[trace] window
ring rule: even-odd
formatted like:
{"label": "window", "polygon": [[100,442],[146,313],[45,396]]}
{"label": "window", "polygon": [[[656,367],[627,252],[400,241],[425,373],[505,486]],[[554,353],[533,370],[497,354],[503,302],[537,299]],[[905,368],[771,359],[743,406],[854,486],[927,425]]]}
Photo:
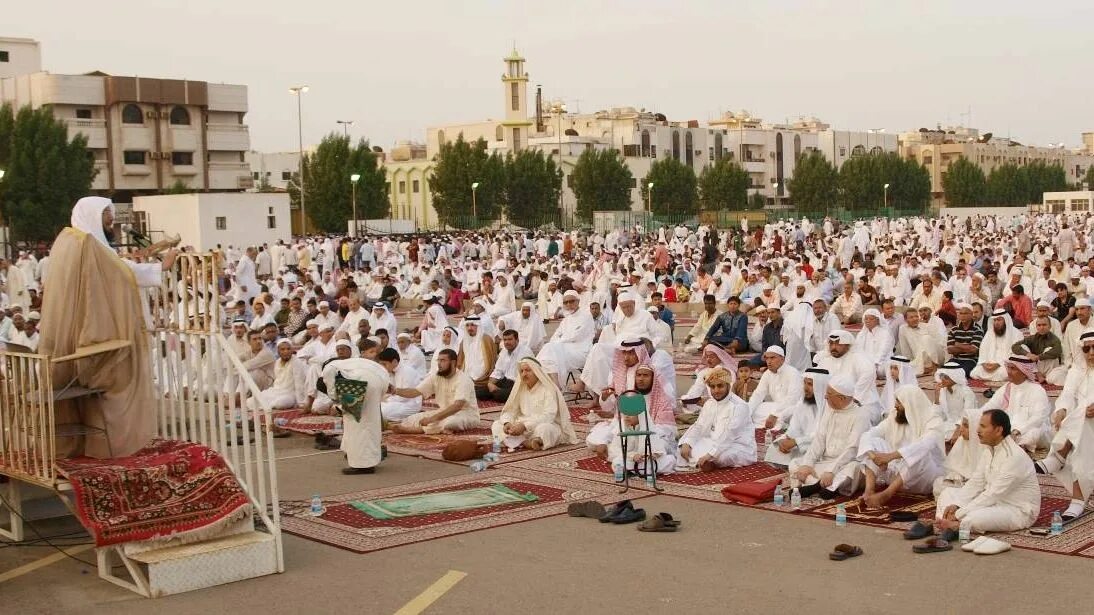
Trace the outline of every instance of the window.
{"label": "window", "polygon": [[712,148],[712,152],[711,158],[717,160],[721,160],[724,154],[722,134],[717,132],[714,137],[714,147]]}
{"label": "window", "polygon": [[126,124],[144,124],[144,119],[143,112],[139,106],[134,104],[126,104],[122,111],[122,122]]}
{"label": "window", "polygon": [[273,207],[268,207],[268,213],[269,215],[273,215],[274,214]]}
{"label": "window", "polygon": [[189,112],[183,107],[179,106],[175,106],[170,112],[169,121],[171,125],[190,125],[191,121]]}
{"label": "window", "polygon": [[91,109],[76,109],[75,114],[77,119],[92,119],[92,113]]}
{"label": "window", "polygon": [[690,131],[685,134],[685,157],[687,166],[693,166],[694,151],[693,146],[693,137]]}
{"label": "window", "polygon": [[634,157],[639,155],[639,146],[634,144],[623,144],[623,155],[626,157]]}
{"label": "window", "polygon": [[276,227],[276,216],[267,216],[267,228],[270,229],[275,229]]}
{"label": "window", "polygon": [[398,184],[398,188],[399,194],[405,194],[406,192],[406,182],[401,180]]}
{"label": "window", "polygon": [[519,88],[517,82],[513,82],[510,84],[511,88],[511,109],[515,111],[519,110]]}
{"label": "window", "polygon": [[129,165],[142,165],[146,163],[146,151],[136,150],[125,150],[123,153],[123,163]]}
{"label": "window", "polygon": [[281,179],[284,181],[290,181],[292,177],[292,172],[290,171],[282,171],[281,175]]}
{"label": "window", "polygon": [[442,130],[438,130],[437,134],[438,146],[442,148],[445,144],[445,132]]}
{"label": "window", "polygon": [[0,51],[0,62],[4,62],[5,63],[9,62],[9,52],[7,51]]}
{"label": "window", "polygon": [[420,191],[420,181],[418,180],[413,180],[412,183],[412,192],[415,193],[419,193]]}
{"label": "window", "polygon": [[679,133],[675,130],[672,134],[672,157],[678,160],[680,159],[680,142]]}
{"label": "window", "polygon": [[650,136],[648,130],[643,130],[641,134],[641,155],[644,157],[650,157],[650,149],[651,145]]}
{"label": "window", "polygon": [[839,149],[839,155],[840,157],[844,157],[847,155],[847,151],[845,146],[840,146]]}
{"label": "window", "polygon": [[1073,212],[1087,212],[1090,208],[1090,199],[1072,199],[1070,202],[1070,210]]}
{"label": "window", "polygon": [[931,156],[924,156],[923,161],[923,165],[926,166],[930,166],[933,162],[933,157]]}
{"label": "window", "polygon": [[226,217],[215,217],[215,224],[216,230],[227,230]]}
{"label": "window", "polygon": [[852,155],[853,157],[865,155],[866,151],[865,147],[861,144],[855,146],[852,150]]}
{"label": "window", "polygon": [[496,141],[504,141],[504,135],[503,126],[497,125],[495,133]]}
{"label": "window", "polygon": [[193,165],[193,152],[177,152],[172,152],[171,156],[172,164],[177,166],[184,165]]}
{"label": "window", "polygon": [[572,174],[566,176],[566,183],[567,187],[573,189],[574,185],[574,178]]}
{"label": "window", "polygon": [[255,171],[257,172],[253,172],[252,175],[254,180],[258,180],[259,178],[259,172]]}
{"label": "window", "polygon": [[512,142],[513,140],[512,146],[514,150],[520,149],[520,129],[515,127],[512,130]]}

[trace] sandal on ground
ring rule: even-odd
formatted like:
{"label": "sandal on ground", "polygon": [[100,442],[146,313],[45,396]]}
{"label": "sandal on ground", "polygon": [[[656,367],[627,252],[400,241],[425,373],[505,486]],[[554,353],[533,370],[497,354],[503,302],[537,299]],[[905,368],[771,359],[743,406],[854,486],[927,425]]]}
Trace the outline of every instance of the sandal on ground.
{"label": "sandal on ground", "polygon": [[629,500],[624,500],[610,507],[603,515],[598,518],[601,523],[609,523],[613,521],[614,517],[627,510],[633,510],[633,503]]}
{"label": "sandal on ground", "polygon": [[835,546],[832,552],[829,553],[829,559],[835,561],[842,561],[850,558],[857,557],[863,554],[863,550],[858,546],[842,543]]}
{"label": "sandal on ground", "polygon": [[916,521],[914,525],[903,533],[904,540],[918,540],[930,536],[934,534],[934,528],[933,524],[920,521]]}
{"label": "sandal on ground", "polygon": [[585,517],[599,519],[605,516],[606,511],[603,505],[595,501],[591,500],[589,501],[573,503],[568,506],[568,514],[572,517]]}
{"label": "sandal on ground", "polygon": [[646,518],[646,513],[644,509],[636,509],[633,508],[622,511],[611,519],[612,524],[627,524],[645,520]]}
{"label": "sandal on ground", "polygon": [[947,540],[940,538],[932,538],[921,544],[913,546],[913,552],[918,553],[932,553],[950,551],[953,549],[953,545]]}
{"label": "sandal on ground", "polygon": [[919,517],[917,513],[908,511],[892,511],[889,516],[890,522],[917,522]]}
{"label": "sandal on ground", "polygon": [[677,527],[681,525],[680,521],[674,519],[671,514],[663,512],[656,514],[654,518],[660,518],[666,526],[670,526]]}
{"label": "sandal on ground", "polygon": [[676,532],[679,527],[679,522],[673,522],[676,524],[670,525],[671,515],[668,522],[661,516],[666,514],[664,512],[647,519],[640,524],[637,529],[643,532]]}

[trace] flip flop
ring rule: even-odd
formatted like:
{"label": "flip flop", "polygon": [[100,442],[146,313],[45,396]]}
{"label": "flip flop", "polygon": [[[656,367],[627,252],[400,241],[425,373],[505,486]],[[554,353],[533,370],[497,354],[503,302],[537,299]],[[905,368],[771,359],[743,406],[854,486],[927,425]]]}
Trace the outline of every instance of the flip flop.
{"label": "flip flop", "polygon": [[940,538],[933,538],[921,544],[913,546],[913,552],[922,554],[925,553],[932,553],[950,551],[953,549],[953,545],[947,540]]}
{"label": "flip flop", "polygon": [[930,536],[934,534],[934,528],[933,524],[925,523],[921,521],[916,521],[914,525],[903,533],[904,540],[918,540]]}
{"label": "flip flop", "polygon": [[646,518],[646,513],[644,509],[637,509],[631,508],[623,511],[611,519],[612,524],[627,524],[645,520]]}
{"label": "flip flop", "polygon": [[598,518],[601,523],[609,523],[613,521],[614,517],[624,511],[633,509],[633,503],[629,500],[624,500],[614,505],[606,511],[603,515]]}
{"label": "flip flop", "polygon": [[892,511],[889,516],[890,518],[890,522],[913,522],[918,521],[918,514],[910,511]]}
{"label": "flip flop", "polygon": [[681,525],[680,521],[674,519],[671,514],[663,512],[656,514],[654,518],[660,518],[666,526],[677,527]]}
{"label": "flip flop", "polygon": [[832,552],[829,553],[829,559],[835,561],[843,561],[850,558],[857,557],[863,554],[863,551],[860,547],[844,543],[842,543],[835,546]]}
{"label": "flip flop", "polygon": [[[679,525],[678,521],[672,526],[661,516],[666,513],[659,513],[659,514],[647,519],[636,528],[643,532],[677,532]],[[668,520],[671,521],[671,515]]]}
{"label": "flip flop", "polygon": [[587,501],[583,502],[573,503],[568,506],[568,514],[572,517],[585,517],[599,519],[605,515],[606,511],[603,505],[595,501]]}

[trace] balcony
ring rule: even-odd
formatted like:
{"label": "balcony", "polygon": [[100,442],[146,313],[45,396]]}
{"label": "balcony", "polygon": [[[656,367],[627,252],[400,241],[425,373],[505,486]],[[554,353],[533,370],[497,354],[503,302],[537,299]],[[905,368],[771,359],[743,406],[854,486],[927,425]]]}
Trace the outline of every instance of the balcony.
{"label": "balcony", "polygon": [[67,118],[63,120],[68,130],[68,136],[70,140],[78,134],[82,134],[86,136],[88,140],[88,147],[92,149],[105,149],[107,146],[107,137],[105,120],[99,119],[77,119]]}
{"label": "balcony", "polygon": [[209,151],[246,151],[250,149],[249,130],[248,125],[236,124],[207,124],[208,147]]}

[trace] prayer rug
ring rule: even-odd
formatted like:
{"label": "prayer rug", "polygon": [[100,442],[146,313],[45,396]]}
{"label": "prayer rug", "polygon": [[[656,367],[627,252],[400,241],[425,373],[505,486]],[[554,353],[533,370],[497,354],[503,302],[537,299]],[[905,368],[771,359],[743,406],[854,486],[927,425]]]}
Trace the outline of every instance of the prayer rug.
{"label": "prayer rug", "polygon": [[501,506],[512,503],[524,503],[537,501],[539,497],[532,493],[520,493],[502,484],[492,484],[487,486],[401,497],[349,502],[351,506],[375,519],[384,520],[497,506]]}
{"label": "prayer rug", "polygon": [[[405,434],[385,433],[383,439],[390,453],[395,453],[442,461],[442,452],[448,444],[461,440],[467,440],[479,443],[492,443],[491,420],[482,419],[478,428],[451,434]],[[534,458],[574,449],[581,448],[583,444],[578,445],[561,445],[545,451],[534,451],[521,448],[511,452],[503,447],[498,464]],[[450,462],[469,466],[474,460],[462,462]]]}
{"label": "prayer rug", "polygon": [[130,456],[105,460],[80,457],[56,461],[58,469],[72,484],[77,516],[99,547],[128,542],[170,538],[212,536],[226,526],[252,514],[249,499],[223,458],[210,448],[199,444],[165,440],[157,440]]}
{"label": "prayer rug", "polygon": [[[463,475],[419,483],[362,491],[324,498],[325,512],[317,517],[309,515],[308,502],[282,503],[282,527],[287,533],[359,553],[364,553],[563,514],[570,503],[595,500],[606,506],[627,499],[635,499],[649,495],[641,493],[619,494],[614,486],[573,477],[549,476],[511,466],[501,466],[478,474]],[[484,488],[495,484],[502,485],[519,493],[530,493],[539,498],[533,502],[513,502],[484,507],[383,520],[374,518],[353,507],[350,502],[383,499],[390,499],[450,491]]]}
{"label": "prayer rug", "polygon": [[[504,406],[504,402],[499,402],[492,400],[478,400],[477,404],[480,411],[497,409],[499,410]],[[436,409],[439,407],[433,400],[423,402],[422,407],[428,409]]]}
{"label": "prayer rug", "polygon": [[328,434],[334,432],[338,417],[333,415],[325,415],[306,413],[299,409],[276,414],[275,420],[283,418],[286,422],[283,428],[290,431],[307,435],[322,433]]}

